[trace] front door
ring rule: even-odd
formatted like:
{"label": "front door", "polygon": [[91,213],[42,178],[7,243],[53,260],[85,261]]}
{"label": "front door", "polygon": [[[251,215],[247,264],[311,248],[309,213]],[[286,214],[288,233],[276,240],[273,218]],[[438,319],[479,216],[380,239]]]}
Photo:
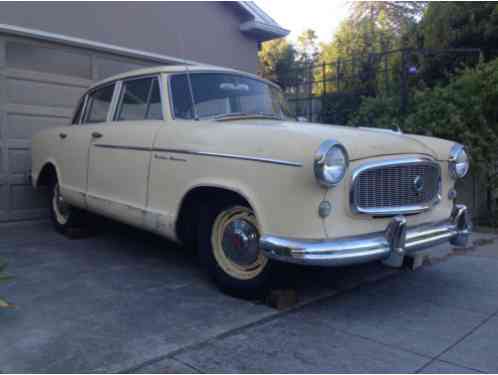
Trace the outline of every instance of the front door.
{"label": "front door", "polygon": [[115,94],[116,109],[106,124],[92,134],[89,153],[88,174],[87,202],[89,209],[107,216],[114,217],[133,225],[142,226],[144,222],[144,216],[148,198],[148,184],[150,163],[152,152],[152,147],[156,134],[163,122],[162,108],[159,81],[157,77],[141,77],[123,81],[119,93]]}

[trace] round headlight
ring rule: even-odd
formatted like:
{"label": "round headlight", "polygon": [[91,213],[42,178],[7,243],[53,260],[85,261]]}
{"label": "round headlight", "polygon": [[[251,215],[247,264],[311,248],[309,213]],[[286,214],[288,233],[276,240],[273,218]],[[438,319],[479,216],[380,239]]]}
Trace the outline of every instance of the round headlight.
{"label": "round headlight", "polygon": [[314,168],[315,175],[319,183],[327,187],[331,187],[336,185],[341,182],[346,173],[349,163],[348,153],[343,145],[333,140],[327,140],[321,144],[315,155]]}
{"label": "round headlight", "polygon": [[449,161],[449,169],[450,175],[454,178],[462,178],[466,176],[469,170],[469,159],[465,149],[463,145],[459,144],[455,144],[452,148],[450,152]]}

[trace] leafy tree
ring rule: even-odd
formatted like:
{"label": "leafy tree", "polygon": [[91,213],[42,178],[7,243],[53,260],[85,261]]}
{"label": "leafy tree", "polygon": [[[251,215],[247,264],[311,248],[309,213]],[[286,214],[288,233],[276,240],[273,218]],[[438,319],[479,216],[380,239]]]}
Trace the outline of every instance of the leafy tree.
{"label": "leafy tree", "polygon": [[[331,43],[322,45],[321,62],[330,63],[334,61],[334,65],[327,67],[326,76],[329,81],[334,77],[347,78],[344,83],[344,87],[337,88],[334,82],[327,86],[327,91],[342,90],[349,90],[356,88],[372,95],[376,93],[376,87],[377,73],[381,65],[399,66],[399,56],[380,56],[375,54],[403,47],[411,43],[411,37],[426,5],[426,2],[388,2],[375,1],[371,2],[351,2],[351,8],[350,17],[341,23]],[[391,69],[387,78],[391,81],[398,78],[399,72]],[[321,79],[324,73],[319,73]],[[386,81],[386,76],[381,78]]]}
{"label": "leafy tree", "polygon": [[312,64],[316,62],[319,52],[318,38],[315,31],[311,29],[308,29],[298,36],[297,43],[297,47],[299,55],[299,61],[304,64]]}
{"label": "leafy tree", "polygon": [[295,73],[297,56],[297,52],[294,46],[285,39],[277,39],[263,43],[259,56],[263,77],[277,83],[284,88],[284,89],[292,84],[295,79]]}
{"label": "leafy tree", "polygon": [[425,48],[433,48],[437,49],[450,48],[478,48],[483,50],[488,58],[496,55],[496,51],[498,44],[498,4],[495,2],[435,2],[429,4],[423,18],[421,25],[423,36],[423,43]]}
{"label": "leafy tree", "polygon": [[[421,37],[420,46],[426,50],[420,71],[420,75],[426,84],[431,85],[448,82],[449,77],[464,66],[475,66],[483,58],[487,61],[498,55],[498,4],[491,2],[442,2],[429,4],[420,23],[418,33]],[[448,49],[479,49],[483,53],[460,51],[456,53],[450,50],[446,52],[441,51]]]}
{"label": "leafy tree", "polygon": [[381,26],[381,28],[386,29],[399,36],[406,31],[409,26],[416,22],[422,15],[428,2],[420,1],[359,1],[351,2],[351,19],[361,22],[365,20],[370,24],[370,30],[373,34],[376,31],[375,26]]}

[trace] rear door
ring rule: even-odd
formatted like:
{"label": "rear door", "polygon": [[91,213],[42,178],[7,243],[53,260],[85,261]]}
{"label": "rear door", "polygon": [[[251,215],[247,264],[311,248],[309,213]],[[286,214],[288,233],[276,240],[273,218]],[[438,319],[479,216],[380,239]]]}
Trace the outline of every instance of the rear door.
{"label": "rear door", "polygon": [[157,76],[131,78],[117,83],[112,113],[107,124],[96,132],[91,140],[89,158],[87,199],[88,207],[92,210],[108,216],[116,218],[134,225],[142,226],[148,198],[148,184],[150,163],[154,139],[158,130],[163,123],[163,107],[161,99],[161,92],[160,81]]}
{"label": "rear door", "polygon": [[61,143],[60,152],[57,157],[59,170],[59,181],[62,193],[66,200],[74,205],[82,207],[86,207],[86,201],[85,196],[87,188],[87,178],[89,149],[92,137],[92,133],[99,130],[107,122],[107,118],[111,104],[115,86],[114,83],[93,89],[84,96],[81,101],[73,118],[72,126],[61,128],[58,135]]}
{"label": "rear door", "polygon": [[87,190],[88,178],[88,173],[89,149],[92,138],[92,134],[102,131],[103,127],[107,126],[112,100],[114,94],[115,84],[111,83],[91,90],[84,98],[84,105],[78,109],[73,119],[73,126],[62,129],[59,134],[62,143],[61,152],[58,156],[58,163],[60,170],[60,183],[62,193],[67,201],[75,205],[82,207],[86,207],[86,202],[85,195]]}
{"label": "rear door", "polygon": [[57,128],[57,135],[60,145],[56,151],[56,156],[58,171],[58,179],[61,192],[67,201],[74,205],[84,207],[85,203],[86,177],[87,170],[88,150],[90,139],[90,133],[84,134],[84,130],[79,127],[86,101],[87,95],[85,94],[80,100],[70,126]]}

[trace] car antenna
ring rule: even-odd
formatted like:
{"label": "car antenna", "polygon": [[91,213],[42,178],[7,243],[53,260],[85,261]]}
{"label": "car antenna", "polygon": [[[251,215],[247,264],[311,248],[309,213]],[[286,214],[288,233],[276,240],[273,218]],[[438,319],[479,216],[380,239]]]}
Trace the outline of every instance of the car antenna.
{"label": "car antenna", "polygon": [[178,37],[180,44],[181,52],[182,56],[182,60],[185,65],[185,69],[187,80],[190,98],[191,100],[194,119],[195,121],[199,121],[199,117],[197,111],[194,95],[190,72],[188,65],[189,65],[186,60],[185,47],[183,38],[181,34],[179,32]]}

